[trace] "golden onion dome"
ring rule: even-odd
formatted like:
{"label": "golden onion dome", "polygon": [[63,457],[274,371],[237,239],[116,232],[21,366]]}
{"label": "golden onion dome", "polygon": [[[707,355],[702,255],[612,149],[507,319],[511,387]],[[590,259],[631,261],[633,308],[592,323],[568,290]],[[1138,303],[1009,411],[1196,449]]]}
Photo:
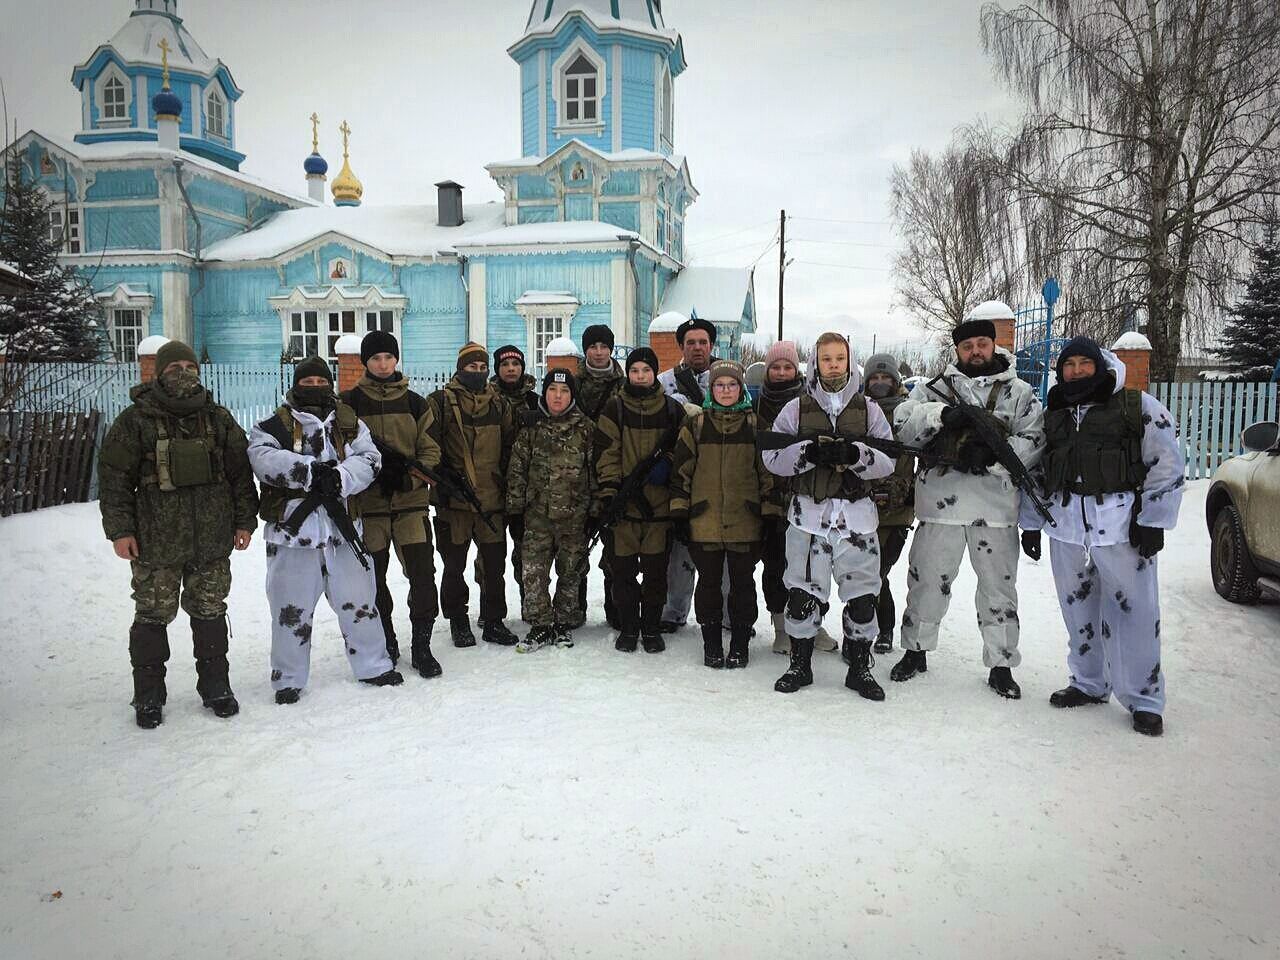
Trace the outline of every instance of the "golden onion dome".
{"label": "golden onion dome", "polygon": [[350,128],[345,120],[339,129],[343,136],[343,165],[340,172],[331,184],[331,190],[336,206],[358,206],[362,200],[363,187],[361,182],[352,171],[349,161],[349,142]]}

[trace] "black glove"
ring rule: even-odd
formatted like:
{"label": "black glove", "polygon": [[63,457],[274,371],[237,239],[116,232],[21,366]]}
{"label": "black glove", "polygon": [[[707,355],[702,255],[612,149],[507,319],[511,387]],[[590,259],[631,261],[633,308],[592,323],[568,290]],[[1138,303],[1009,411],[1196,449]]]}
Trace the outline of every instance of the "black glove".
{"label": "black glove", "polygon": [[378,477],[378,481],[384,495],[389,498],[395,494],[411,489],[411,481],[404,461],[384,456]]}
{"label": "black glove", "polygon": [[950,429],[958,429],[962,427],[967,423],[967,419],[964,413],[958,407],[951,405],[944,406],[941,416],[941,422],[944,427]]}
{"label": "black glove", "polygon": [[1164,548],[1164,530],[1160,528],[1149,527],[1138,524],[1136,518],[1130,523],[1129,539],[1130,545],[1137,549],[1141,557],[1149,559],[1153,557]]}
{"label": "black glove", "polygon": [[[804,455],[809,463],[822,466],[832,466],[852,462],[851,457],[850,445],[842,441],[828,441],[812,440],[805,446]],[[853,453],[853,459],[856,460],[856,449]]]}
{"label": "black glove", "polygon": [[335,461],[314,461],[311,467],[311,481],[310,490],[326,497],[342,497],[342,485],[341,476]]}
{"label": "black glove", "polygon": [[975,475],[985,474],[989,468],[997,463],[996,454],[987,446],[980,442],[975,441],[960,445],[957,454],[957,459],[962,470]]}
{"label": "black glove", "polygon": [[653,486],[664,487],[668,485],[670,479],[672,467],[671,461],[665,458],[657,461],[651,468],[646,477],[645,484]]}
{"label": "black glove", "polygon": [[1037,530],[1024,530],[1021,535],[1021,547],[1024,554],[1034,561],[1040,561],[1042,554],[1042,538],[1041,531]]}
{"label": "black glove", "polygon": [[683,544],[688,544],[691,538],[691,529],[690,522],[687,517],[675,517],[673,520],[673,532],[676,540]]}

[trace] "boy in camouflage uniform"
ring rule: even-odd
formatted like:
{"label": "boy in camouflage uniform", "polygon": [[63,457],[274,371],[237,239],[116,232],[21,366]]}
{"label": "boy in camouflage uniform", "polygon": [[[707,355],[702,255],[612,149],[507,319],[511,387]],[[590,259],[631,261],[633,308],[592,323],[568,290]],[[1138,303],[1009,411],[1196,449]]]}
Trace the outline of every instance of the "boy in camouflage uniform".
{"label": "boy in camouflage uniform", "polygon": [[150,730],[161,724],[166,700],[167,625],[175,619],[180,603],[191,619],[198,691],[205,706],[224,719],[240,709],[229,685],[227,608],[225,601],[231,585],[230,556],[233,549],[246,550],[257,523],[258,498],[247,454],[247,437],[229,413],[200,384],[197,357],[188,345],[171,340],[156,354],[157,381],[132,388],[133,405],[122,412],[110,428],[99,458],[100,506],[104,530],[118,557],[131,560],[135,621],[129,633],[137,726]]}
{"label": "boy in camouflage uniform", "polygon": [[[578,584],[587,572],[586,523],[594,491],[592,441],[595,427],[575,406],[576,378],[566,370],[550,370],[544,378],[540,412],[518,435],[511,455],[506,496],[507,515],[524,517],[524,585],[523,618],[533,627],[525,640],[516,646],[519,652],[533,651],[553,642],[562,647],[572,646],[571,625],[578,616]],[[549,599],[550,566],[555,559],[557,580],[554,602]]]}

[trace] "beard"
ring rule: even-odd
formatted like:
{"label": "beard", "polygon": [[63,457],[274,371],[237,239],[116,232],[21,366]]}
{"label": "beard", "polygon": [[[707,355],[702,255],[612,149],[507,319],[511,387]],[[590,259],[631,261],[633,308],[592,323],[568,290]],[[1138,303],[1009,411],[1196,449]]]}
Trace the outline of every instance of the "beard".
{"label": "beard", "polygon": [[981,361],[974,359],[956,364],[957,368],[968,377],[976,377],[987,376],[1004,371],[1007,365],[994,353],[991,357]]}

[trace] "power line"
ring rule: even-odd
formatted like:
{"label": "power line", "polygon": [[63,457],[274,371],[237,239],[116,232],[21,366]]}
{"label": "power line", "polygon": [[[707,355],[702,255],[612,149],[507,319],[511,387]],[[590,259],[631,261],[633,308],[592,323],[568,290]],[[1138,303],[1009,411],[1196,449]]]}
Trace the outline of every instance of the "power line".
{"label": "power line", "polygon": [[[758,246],[758,240],[752,242],[708,252],[702,251],[694,251],[695,255],[700,258],[704,259],[745,249],[756,249]],[[769,243],[770,247],[776,240],[776,233],[774,238],[770,239]]]}
{"label": "power line", "polygon": [[890,268],[873,267],[843,264],[830,263],[802,260],[795,260],[794,263],[821,267],[878,272],[892,272]]}
{"label": "power line", "polygon": [[891,226],[895,225],[893,221],[879,220],[859,220],[805,217],[793,216],[788,219],[810,222],[849,224],[862,225]]}
{"label": "power line", "polygon": [[792,242],[810,242],[814,243],[858,247],[893,249],[898,249],[898,245],[894,244],[832,240],[823,240],[808,238],[792,238]]}
{"label": "power line", "polygon": [[690,242],[686,246],[701,246],[707,244],[714,243],[720,240],[730,238],[766,226],[772,225],[774,221],[770,219],[760,223],[712,238]]}

